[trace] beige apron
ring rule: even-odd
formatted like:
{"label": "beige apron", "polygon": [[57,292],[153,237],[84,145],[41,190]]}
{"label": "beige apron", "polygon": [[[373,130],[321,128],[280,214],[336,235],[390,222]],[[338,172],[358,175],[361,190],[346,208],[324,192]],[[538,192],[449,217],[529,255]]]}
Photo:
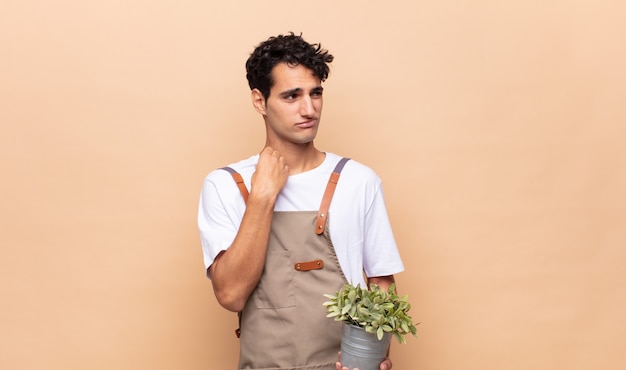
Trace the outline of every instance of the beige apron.
{"label": "beige apron", "polygon": [[[340,172],[348,158],[343,158],[336,167],[328,183],[319,211],[274,212],[265,265],[260,281],[240,315],[240,352],[239,369],[334,369],[341,340],[341,323],[326,317],[326,310],[322,303],[328,299],[323,294],[332,294],[347,282],[339,264],[329,235],[328,224],[328,209]],[[230,171],[238,185],[243,183],[231,168],[223,168]],[[247,189],[240,187],[243,196],[247,198]]]}

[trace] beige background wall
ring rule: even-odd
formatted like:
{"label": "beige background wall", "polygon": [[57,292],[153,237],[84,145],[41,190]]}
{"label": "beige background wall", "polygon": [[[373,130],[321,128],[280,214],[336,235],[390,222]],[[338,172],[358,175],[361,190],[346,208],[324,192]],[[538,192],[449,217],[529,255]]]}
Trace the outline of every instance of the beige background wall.
{"label": "beige background wall", "polygon": [[223,2],[156,0],[59,1],[3,0],[0,6],[0,369],[234,369],[236,362],[235,316],[219,308],[204,274],[195,217],[202,179],[211,170],[259,151],[263,142],[262,123],[250,106],[243,65],[253,46],[268,36],[293,30],[328,47],[337,58],[326,86],[325,113],[317,146],[368,163],[383,178],[389,210],[407,271],[397,276],[401,292],[409,294],[420,337],[394,349],[395,370],[625,369],[626,253],[626,107],[626,46],[625,6],[618,1],[413,1]]}

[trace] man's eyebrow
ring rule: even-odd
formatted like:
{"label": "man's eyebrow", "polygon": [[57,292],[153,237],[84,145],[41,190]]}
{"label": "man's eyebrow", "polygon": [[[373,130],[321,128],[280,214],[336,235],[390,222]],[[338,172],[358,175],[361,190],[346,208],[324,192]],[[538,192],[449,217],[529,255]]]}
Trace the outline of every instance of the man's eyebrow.
{"label": "man's eyebrow", "polygon": [[291,95],[298,94],[302,92],[302,88],[298,88],[300,87],[296,88],[295,88],[284,91],[279,94],[282,97],[286,97]]}
{"label": "man's eyebrow", "polygon": [[[283,97],[287,97],[292,95],[296,95],[302,93],[303,89],[299,87],[287,90],[280,93],[279,96]],[[324,89],[323,88],[322,86],[317,86],[310,91],[313,93],[322,93]]]}

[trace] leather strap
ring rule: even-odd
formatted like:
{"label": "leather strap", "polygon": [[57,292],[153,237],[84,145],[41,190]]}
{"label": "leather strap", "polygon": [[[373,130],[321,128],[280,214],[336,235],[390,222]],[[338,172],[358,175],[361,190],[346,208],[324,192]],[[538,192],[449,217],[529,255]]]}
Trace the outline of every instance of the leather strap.
{"label": "leather strap", "polygon": [[305,262],[299,262],[294,264],[294,269],[298,271],[309,271],[314,270],[323,269],[324,265],[323,261],[318,259],[318,260],[311,261]]}
{"label": "leather strap", "polygon": [[230,173],[237,185],[240,191],[240,192],[244,199],[244,202],[247,203],[249,193],[247,188],[241,175],[233,169],[229,167],[222,167],[224,168],[219,168],[226,171]]}
{"label": "leather strap", "polygon": [[351,158],[342,158],[338,163],[335,168],[331,174],[325,191],[323,196],[318,214],[316,221],[315,230],[316,234],[320,235],[324,232],[325,226],[325,221],[328,216],[328,211],[339,177],[342,170],[346,162]]}

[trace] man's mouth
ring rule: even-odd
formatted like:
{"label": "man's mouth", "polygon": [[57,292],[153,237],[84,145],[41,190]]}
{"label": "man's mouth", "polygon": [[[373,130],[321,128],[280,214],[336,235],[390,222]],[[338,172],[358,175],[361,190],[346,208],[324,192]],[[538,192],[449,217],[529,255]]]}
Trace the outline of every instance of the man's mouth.
{"label": "man's mouth", "polygon": [[317,119],[312,119],[310,120],[309,120],[297,123],[296,126],[300,127],[301,128],[309,128],[315,126],[316,122],[317,124]]}

